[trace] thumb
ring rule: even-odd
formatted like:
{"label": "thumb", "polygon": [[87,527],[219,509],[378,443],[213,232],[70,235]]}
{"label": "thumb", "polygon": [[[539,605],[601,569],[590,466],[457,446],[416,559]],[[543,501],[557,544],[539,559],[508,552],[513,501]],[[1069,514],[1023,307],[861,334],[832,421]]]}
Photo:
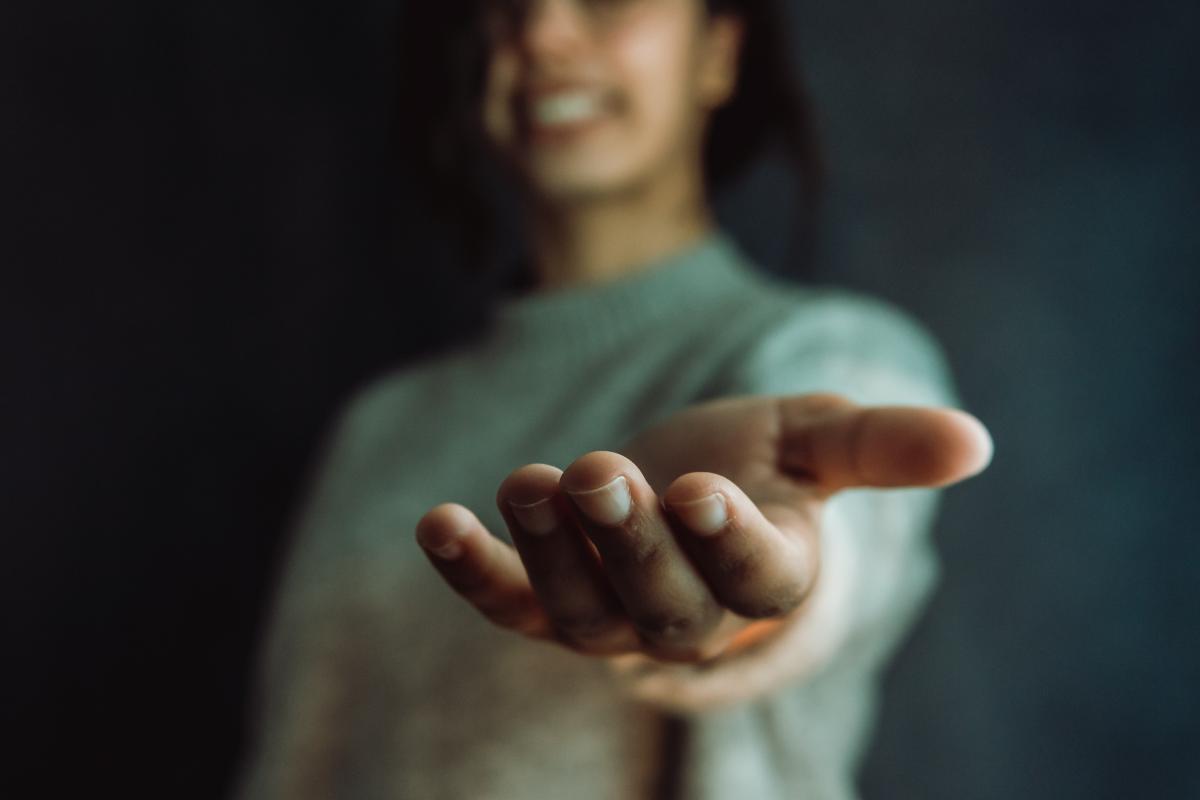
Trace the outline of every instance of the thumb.
{"label": "thumb", "polygon": [[814,481],[823,496],[851,487],[945,486],[978,474],[990,464],[994,447],[990,434],[979,420],[967,412],[951,408],[896,405],[860,406],[842,395],[824,393],[778,397],[781,421],[780,464],[783,471]]}

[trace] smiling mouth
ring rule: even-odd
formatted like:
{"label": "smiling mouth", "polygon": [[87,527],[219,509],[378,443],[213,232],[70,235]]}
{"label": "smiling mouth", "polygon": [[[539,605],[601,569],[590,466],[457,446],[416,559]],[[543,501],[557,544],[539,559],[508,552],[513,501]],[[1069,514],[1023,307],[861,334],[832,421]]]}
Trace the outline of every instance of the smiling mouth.
{"label": "smiling mouth", "polygon": [[559,143],[573,140],[601,124],[610,117],[613,111],[613,104],[609,95],[601,90],[581,88],[539,92],[533,95],[526,95],[518,105],[522,126],[529,139],[536,143]]}

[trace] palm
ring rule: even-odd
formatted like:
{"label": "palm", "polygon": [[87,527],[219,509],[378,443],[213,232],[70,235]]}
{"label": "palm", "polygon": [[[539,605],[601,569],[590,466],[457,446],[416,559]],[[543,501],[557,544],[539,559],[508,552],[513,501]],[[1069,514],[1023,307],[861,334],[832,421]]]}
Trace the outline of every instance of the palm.
{"label": "palm", "polygon": [[723,475],[746,489],[761,483],[773,484],[790,477],[781,473],[776,455],[777,405],[772,398],[752,396],[721,399],[690,407],[643,431],[618,450],[638,464],[652,487],[662,491],[677,477],[688,472],[701,471]]}
{"label": "palm", "polygon": [[755,620],[776,621],[801,610],[818,574],[819,507],[834,492],[851,487],[942,486],[977,473],[991,456],[987,433],[971,415],[951,409],[894,406],[862,407],[837,394],[728,397],[689,407],[646,429],[615,451],[592,451],[562,470],[542,463],[519,467],[501,483],[496,500],[513,537],[515,551],[484,532],[476,517],[461,506],[447,503],[430,510],[418,525],[418,538],[434,553],[438,542],[458,542],[431,560],[449,584],[495,623],[594,654],[646,653],[662,660],[699,660],[721,652]]}
{"label": "palm", "polygon": [[643,431],[618,451],[637,463],[650,485],[661,494],[677,477],[690,473],[711,473],[725,477],[738,486],[768,516],[817,515],[820,499],[810,475],[804,468],[787,469],[780,446],[781,408],[776,397],[744,396],[716,400],[690,407]]}
{"label": "palm", "polygon": [[810,510],[838,490],[855,486],[940,486],[963,479],[978,470],[984,446],[970,434],[979,426],[961,412],[938,409],[894,406],[864,409],[835,394],[813,394],[797,396],[743,396],[722,398],[686,408],[638,434],[618,451],[637,463],[650,485],[660,492],[681,475],[692,472],[712,472],[730,479],[761,507],[783,506],[782,511]]}

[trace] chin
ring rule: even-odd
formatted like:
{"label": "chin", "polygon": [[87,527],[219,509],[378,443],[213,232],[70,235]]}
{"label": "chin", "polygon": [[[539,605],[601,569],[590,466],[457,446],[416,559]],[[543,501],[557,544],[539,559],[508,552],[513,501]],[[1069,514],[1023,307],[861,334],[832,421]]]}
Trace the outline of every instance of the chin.
{"label": "chin", "polygon": [[620,194],[623,186],[608,181],[592,180],[560,181],[535,183],[530,184],[530,188],[536,195],[544,200],[555,202],[568,203],[602,199]]}
{"label": "chin", "polygon": [[525,182],[529,189],[538,196],[548,200],[568,202],[602,198],[619,194],[637,184],[636,172],[617,165],[608,165],[592,162],[584,164],[541,165],[537,168],[525,171]]}

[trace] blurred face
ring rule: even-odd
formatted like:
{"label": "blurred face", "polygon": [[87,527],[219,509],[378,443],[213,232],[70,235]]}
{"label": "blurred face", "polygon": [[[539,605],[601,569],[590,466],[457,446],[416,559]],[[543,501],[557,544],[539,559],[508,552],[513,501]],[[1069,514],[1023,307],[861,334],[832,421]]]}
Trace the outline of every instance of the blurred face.
{"label": "blurred face", "polygon": [[502,158],[513,167],[528,190],[547,202],[602,196],[635,188],[677,170],[700,171],[704,128],[710,112],[727,99],[733,88],[740,27],[733,17],[708,18],[703,0],[489,0],[486,20],[490,46],[482,113],[485,135]]}

